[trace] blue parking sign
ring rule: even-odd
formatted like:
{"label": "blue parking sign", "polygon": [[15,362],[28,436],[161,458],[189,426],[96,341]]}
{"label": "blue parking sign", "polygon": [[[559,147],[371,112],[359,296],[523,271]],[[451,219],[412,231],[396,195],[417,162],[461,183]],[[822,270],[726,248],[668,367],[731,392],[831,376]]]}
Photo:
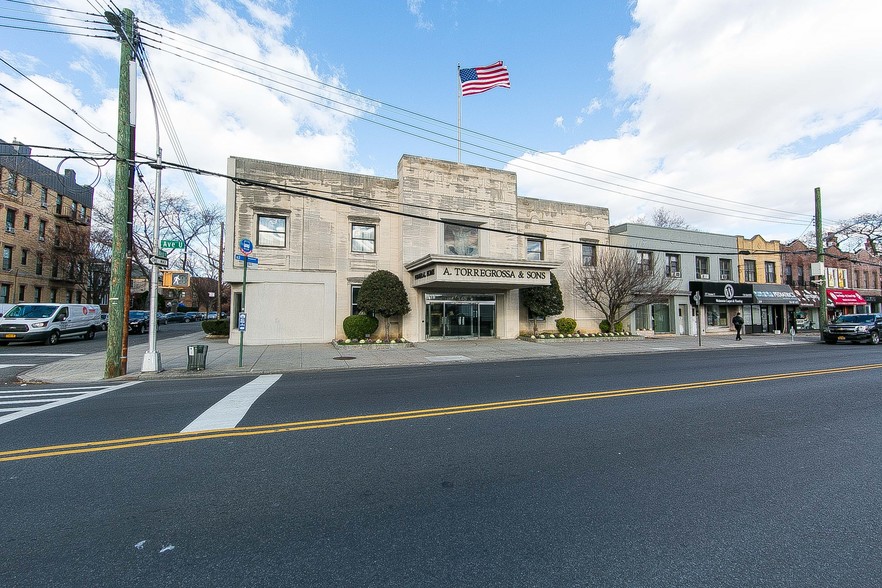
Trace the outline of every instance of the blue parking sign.
{"label": "blue parking sign", "polygon": [[240,240],[239,245],[240,250],[246,255],[250,253],[253,249],[253,244],[248,238],[244,238]]}

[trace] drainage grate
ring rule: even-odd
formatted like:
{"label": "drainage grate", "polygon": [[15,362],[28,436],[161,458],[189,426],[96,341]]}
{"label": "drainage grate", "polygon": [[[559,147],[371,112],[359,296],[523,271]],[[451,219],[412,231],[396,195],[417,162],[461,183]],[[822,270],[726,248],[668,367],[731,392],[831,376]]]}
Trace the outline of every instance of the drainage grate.
{"label": "drainage grate", "polygon": [[352,360],[357,359],[353,356],[338,356],[331,359],[338,360]]}

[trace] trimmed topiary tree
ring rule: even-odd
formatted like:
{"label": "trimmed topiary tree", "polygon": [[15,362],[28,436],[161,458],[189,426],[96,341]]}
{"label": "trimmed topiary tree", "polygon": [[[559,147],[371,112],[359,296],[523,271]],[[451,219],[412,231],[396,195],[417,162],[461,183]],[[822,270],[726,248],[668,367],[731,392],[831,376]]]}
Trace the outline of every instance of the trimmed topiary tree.
{"label": "trimmed topiary tree", "polygon": [[383,316],[385,320],[385,339],[389,340],[390,317],[407,314],[410,310],[406,291],[402,282],[395,274],[386,270],[377,270],[368,275],[360,287],[356,303],[361,310]]}
{"label": "trimmed topiary tree", "polygon": [[533,328],[534,334],[538,334],[537,316],[546,316],[559,314],[563,311],[564,307],[561,289],[555,276],[552,272],[550,275],[550,285],[546,286],[539,286],[520,289],[520,296],[521,302],[533,315]]}
{"label": "trimmed topiary tree", "polygon": [[612,331],[612,327],[610,322],[606,319],[604,319],[599,323],[599,327],[602,333],[609,333]]}
{"label": "trimmed topiary tree", "polygon": [[565,335],[572,334],[576,331],[577,323],[575,319],[563,317],[556,320],[556,325],[558,332]]}
{"label": "trimmed topiary tree", "polygon": [[379,325],[379,321],[374,317],[368,315],[360,314],[358,315],[351,315],[345,318],[343,322],[343,329],[345,334],[348,339],[362,339],[375,332]]}

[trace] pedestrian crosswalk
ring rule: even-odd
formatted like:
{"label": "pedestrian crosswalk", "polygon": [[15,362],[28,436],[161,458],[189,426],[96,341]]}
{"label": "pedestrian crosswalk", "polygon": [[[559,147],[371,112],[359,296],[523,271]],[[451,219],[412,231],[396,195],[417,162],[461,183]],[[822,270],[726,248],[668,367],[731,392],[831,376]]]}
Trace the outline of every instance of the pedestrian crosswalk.
{"label": "pedestrian crosswalk", "polygon": [[131,386],[141,382],[127,382],[122,384],[48,388],[24,388],[20,390],[10,390],[0,391],[0,425],[9,422],[40,412]]}

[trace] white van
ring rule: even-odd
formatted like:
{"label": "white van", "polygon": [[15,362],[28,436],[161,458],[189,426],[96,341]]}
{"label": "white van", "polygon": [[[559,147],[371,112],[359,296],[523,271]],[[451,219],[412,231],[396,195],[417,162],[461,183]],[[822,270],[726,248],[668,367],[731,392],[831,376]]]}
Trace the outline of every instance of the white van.
{"label": "white van", "polygon": [[0,320],[0,347],[12,342],[23,342],[42,341],[48,345],[57,344],[62,337],[80,337],[85,340],[93,339],[96,332],[101,331],[101,310],[98,305],[90,304],[24,303],[20,303],[5,312]]}

